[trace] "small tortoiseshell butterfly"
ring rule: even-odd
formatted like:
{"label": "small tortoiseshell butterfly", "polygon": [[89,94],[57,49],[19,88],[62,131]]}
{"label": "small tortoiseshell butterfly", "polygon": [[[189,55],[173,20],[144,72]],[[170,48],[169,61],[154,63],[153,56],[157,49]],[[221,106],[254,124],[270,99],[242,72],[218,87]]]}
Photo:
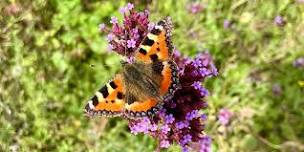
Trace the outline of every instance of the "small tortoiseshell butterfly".
{"label": "small tortoiseshell butterfly", "polygon": [[118,73],[115,77],[99,90],[95,94],[88,102],[85,108],[85,113],[90,116],[98,115],[113,116],[121,116],[129,118],[135,118],[153,115],[162,106],[164,101],[171,98],[174,92],[179,85],[177,66],[171,58],[173,47],[170,39],[172,26],[172,22],[168,17],[165,20],[159,21],[155,27],[151,30],[143,40],[134,55],[135,59],[135,63],[122,63],[122,72]]}

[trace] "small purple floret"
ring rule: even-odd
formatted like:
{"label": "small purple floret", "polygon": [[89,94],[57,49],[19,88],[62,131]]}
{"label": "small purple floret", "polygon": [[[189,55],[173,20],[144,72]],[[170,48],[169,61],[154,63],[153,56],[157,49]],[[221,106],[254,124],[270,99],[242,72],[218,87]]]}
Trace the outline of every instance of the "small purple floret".
{"label": "small purple floret", "polygon": [[225,126],[228,125],[229,122],[233,114],[232,112],[225,108],[224,108],[220,110],[218,115],[218,119],[221,124],[221,125]]}
{"label": "small purple floret", "polygon": [[170,145],[169,141],[167,140],[161,140],[160,145],[161,148],[168,148]]}
{"label": "small purple floret", "polygon": [[110,23],[114,24],[118,24],[118,18],[116,17],[111,17],[111,19]]}
{"label": "small purple floret", "polygon": [[296,58],[298,59],[294,60],[293,65],[294,67],[299,68],[304,68],[304,57],[299,57],[301,58]]}
{"label": "small purple floret", "polygon": [[168,114],[170,115],[166,115],[165,118],[165,122],[166,124],[170,124],[174,122],[175,118],[174,118],[173,114]]}
{"label": "small purple floret", "polygon": [[286,23],[285,19],[281,16],[279,15],[275,17],[274,22],[277,26],[284,26]]}
{"label": "small purple floret", "polygon": [[135,48],[136,46],[136,40],[135,42],[132,38],[131,40],[127,40],[127,47],[130,48]]}

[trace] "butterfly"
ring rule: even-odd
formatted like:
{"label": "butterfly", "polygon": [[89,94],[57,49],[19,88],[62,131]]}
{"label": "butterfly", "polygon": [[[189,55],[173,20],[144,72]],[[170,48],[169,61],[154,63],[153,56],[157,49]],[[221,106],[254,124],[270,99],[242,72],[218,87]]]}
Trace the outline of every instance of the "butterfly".
{"label": "butterfly", "polygon": [[100,115],[113,117],[114,116],[122,116],[128,118],[137,118],[154,115],[162,106],[166,100],[170,99],[179,85],[178,68],[176,64],[172,59],[172,54],[173,48],[170,37],[171,35],[172,23],[169,17],[158,22],[142,41],[134,54],[135,60],[133,63],[122,62],[122,71],[116,74],[112,80],[111,80],[98,90],[92,98],[87,103],[84,110],[88,116]]}

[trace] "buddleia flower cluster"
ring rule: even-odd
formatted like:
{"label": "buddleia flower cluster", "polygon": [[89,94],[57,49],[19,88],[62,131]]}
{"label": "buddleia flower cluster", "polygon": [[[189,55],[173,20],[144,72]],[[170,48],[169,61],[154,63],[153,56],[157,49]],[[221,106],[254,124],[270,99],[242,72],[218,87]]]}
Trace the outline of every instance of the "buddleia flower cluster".
{"label": "buddleia flower cluster", "polygon": [[[173,98],[165,102],[163,106],[155,116],[151,117],[146,117],[134,120],[129,120],[129,126],[131,133],[135,134],[143,133],[149,135],[158,140],[159,144],[157,150],[166,148],[175,143],[181,146],[183,151],[197,151],[206,152],[211,151],[211,138],[205,134],[204,135],[205,122],[207,118],[206,114],[202,113],[202,109],[207,108],[207,103],[204,98],[209,95],[208,90],[201,85],[202,81],[209,77],[216,76],[218,73],[216,68],[213,63],[211,56],[207,52],[198,54],[193,59],[181,55],[178,50],[174,49],[172,58],[178,66],[179,76],[181,87],[176,90],[173,96]],[[107,38],[110,49],[117,53],[130,58],[148,32],[152,29],[155,24],[149,21],[149,13],[146,9],[144,12],[138,12],[134,9],[134,5],[128,2],[127,6],[120,8],[120,11],[124,17],[122,26],[120,25],[116,17],[111,17],[111,27],[107,27],[102,23],[100,27],[102,31],[108,33]]]}

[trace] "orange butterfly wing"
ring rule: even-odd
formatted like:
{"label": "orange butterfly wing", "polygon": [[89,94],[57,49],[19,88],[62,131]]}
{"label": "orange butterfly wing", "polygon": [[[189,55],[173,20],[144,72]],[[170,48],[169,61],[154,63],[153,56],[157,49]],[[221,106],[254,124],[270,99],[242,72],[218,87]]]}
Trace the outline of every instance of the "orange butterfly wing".
{"label": "orange butterfly wing", "polygon": [[147,63],[151,63],[157,61],[164,61],[170,59],[173,48],[170,38],[171,34],[172,24],[170,18],[166,18],[165,20],[159,21],[157,25],[150,31],[141,43],[141,44],[138,49],[135,53],[135,58],[137,61],[141,61]]}
{"label": "orange butterfly wing", "polygon": [[125,92],[123,82],[123,78],[121,74],[117,74],[114,78],[114,79],[108,82],[108,83],[95,93],[95,94],[88,102],[85,107],[85,112],[89,115],[98,115],[115,116],[119,116],[123,114],[123,112],[125,104],[124,96]]}

